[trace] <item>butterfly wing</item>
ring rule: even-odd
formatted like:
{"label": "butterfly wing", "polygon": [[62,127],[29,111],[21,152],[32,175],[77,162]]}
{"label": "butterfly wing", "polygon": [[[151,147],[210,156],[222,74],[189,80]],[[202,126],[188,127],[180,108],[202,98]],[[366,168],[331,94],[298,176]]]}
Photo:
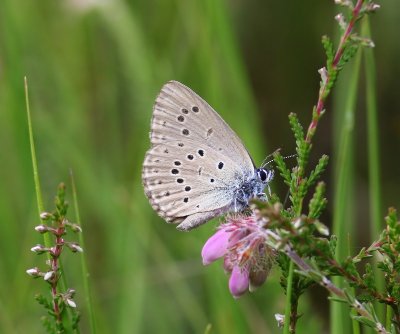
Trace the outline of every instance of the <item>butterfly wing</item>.
{"label": "butterfly wing", "polygon": [[236,168],[235,162],[228,157],[221,156],[219,152],[201,143],[186,140],[183,144],[181,141],[171,141],[167,143],[156,145],[147,152],[143,167],[143,180],[147,197],[158,214],[169,222],[179,223],[191,215],[201,216],[207,213],[213,213],[209,219],[228,210],[231,205],[236,190],[243,177],[241,171]]}
{"label": "butterfly wing", "polygon": [[163,86],[156,100],[153,111],[153,116],[151,124],[151,143],[154,145],[180,139],[190,139],[199,143],[205,143],[217,150],[223,155],[239,158],[237,163],[244,170],[255,167],[251,158],[239,137],[209,104],[189,88],[182,84],[176,81],[171,81]]}
{"label": "butterfly wing", "polygon": [[155,102],[151,127],[151,149],[147,152],[144,163],[142,176],[146,194],[151,204],[158,214],[169,222],[180,223],[181,229],[189,229],[229,210],[233,206],[235,192],[239,185],[254,174],[254,165],[247,151],[239,138],[225,122],[207,103],[190,89],[176,81],[172,81],[165,84]]}

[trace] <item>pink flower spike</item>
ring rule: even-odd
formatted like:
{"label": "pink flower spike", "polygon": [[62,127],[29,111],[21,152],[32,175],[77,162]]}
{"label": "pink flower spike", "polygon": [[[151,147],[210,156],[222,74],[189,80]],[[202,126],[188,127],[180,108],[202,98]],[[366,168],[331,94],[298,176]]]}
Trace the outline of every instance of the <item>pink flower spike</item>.
{"label": "pink flower spike", "polygon": [[247,270],[246,269],[235,266],[232,271],[231,276],[229,282],[229,287],[230,291],[234,298],[238,298],[242,295],[248,290],[249,286],[249,274]]}
{"label": "pink flower spike", "polygon": [[208,265],[226,254],[228,246],[231,233],[222,229],[217,231],[214,235],[210,237],[204,245],[201,253],[204,265]]}

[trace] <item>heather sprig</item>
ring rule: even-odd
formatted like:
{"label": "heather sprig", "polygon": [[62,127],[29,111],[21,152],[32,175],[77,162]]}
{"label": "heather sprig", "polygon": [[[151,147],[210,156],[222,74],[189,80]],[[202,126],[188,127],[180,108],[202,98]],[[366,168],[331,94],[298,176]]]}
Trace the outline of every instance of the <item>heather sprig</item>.
{"label": "heather sprig", "polygon": [[[66,240],[66,235],[71,232],[76,233],[82,232],[80,226],[69,221],[67,217],[68,204],[65,200],[65,186],[62,182],[58,188],[57,195],[55,199],[55,210],[52,212],[44,212],[39,215],[43,223],[35,227],[35,230],[41,234],[49,234],[52,242],[50,247],[38,244],[30,249],[38,255],[47,254],[49,259],[45,261],[46,267],[42,270],[37,267],[26,270],[27,274],[35,278],[41,278],[49,284],[51,295],[50,300],[42,295],[37,295],[36,299],[48,312],[48,316],[43,318],[44,325],[48,333],[58,333],[69,332],[77,328],[79,320],[79,314],[76,310],[77,305],[74,299],[75,290],[71,288],[65,288],[61,283],[61,279],[63,275],[61,264],[61,256],[65,248],[67,248],[74,253],[83,251],[78,242]],[[70,309],[71,321],[66,316],[67,309]]]}
{"label": "heather sprig", "polygon": [[[334,258],[333,254],[335,241],[331,244],[324,239],[314,236],[314,232],[324,230],[325,226],[316,220],[321,214],[327,203],[325,196],[325,186],[323,182],[319,182],[315,188],[308,206],[308,215],[303,214],[306,195],[311,192],[313,186],[320,178],[328,163],[327,155],[322,156],[316,166],[309,171],[309,157],[312,147],[312,142],[320,120],[325,112],[325,102],[333,87],[342,68],[353,58],[360,46],[373,46],[373,43],[366,38],[359,37],[354,31],[355,24],[365,15],[376,10],[380,7],[371,1],[358,0],[355,5],[350,1],[334,1],[339,5],[343,6],[347,10],[344,14],[340,13],[336,17],[341,33],[339,44],[335,50],[333,43],[329,37],[323,35],[322,42],[326,56],[326,65],[319,70],[320,78],[320,87],[317,102],[312,111],[312,118],[305,134],[303,128],[295,114],[289,114],[289,120],[296,143],[297,161],[297,166],[289,170],[279,152],[275,152],[275,160],[277,168],[289,188],[289,198],[291,202],[291,206],[282,210],[282,216],[289,219],[285,226],[296,221],[296,227],[290,229],[290,235],[286,230],[282,236],[291,250],[294,246],[298,258],[306,257],[314,261],[321,260],[320,268],[330,268]],[[295,332],[296,322],[298,318],[296,309],[299,297],[303,293],[309,282],[299,284],[298,272],[293,275],[294,267],[289,265],[288,259],[284,256],[279,256],[278,261],[282,270],[282,285],[286,292],[289,292],[287,279],[290,278],[290,295],[287,299],[286,319],[290,316],[290,320],[284,322],[286,333]],[[321,278],[333,273],[328,271],[320,271]],[[343,268],[341,274],[351,271],[349,265],[346,272]],[[308,275],[304,276],[309,280],[314,280]],[[301,234],[292,232],[302,230]],[[381,328],[380,324],[375,328]],[[340,271],[336,266],[335,269]]]}
{"label": "heather sprig", "polygon": [[[339,263],[335,258],[334,253],[336,241],[335,236],[328,239],[322,237],[328,235],[328,229],[320,222],[304,215],[294,221],[279,214],[283,210],[279,203],[272,205],[268,203],[257,202],[257,209],[258,219],[267,220],[273,218],[268,225],[270,229],[269,238],[265,240],[269,247],[279,251],[278,262],[282,270],[282,286],[286,289],[289,264],[292,260],[297,266],[295,273],[295,287],[292,294],[293,303],[297,305],[299,296],[313,283],[317,283],[328,290],[332,295],[331,300],[348,304],[358,315],[350,315],[354,319],[380,333],[395,333],[399,330],[400,316],[399,304],[400,300],[400,256],[400,222],[394,209],[390,208],[386,220],[386,227],[382,232],[379,238],[368,247],[362,248],[358,254],[348,257]],[[390,330],[386,329],[377,315],[373,305],[374,301],[387,305],[393,312],[392,324]],[[385,286],[384,291],[379,291],[373,271],[375,264],[385,278]],[[337,286],[328,278],[333,276],[340,276],[351,289],[344,289]],[[290,314],[291,331],[295,331],[296,314]],[[376,264],[373,260],[373,254],[379,254],[379,260]],[[280,318],[280,322],[284,322],[284,318]]]}
{"label": "heather sprig", "polygon": [[[318,181],[328,165],[328,155],[323,155],[315,166],[310,168],[309,159],[314,137],[320,120],[325,111],[325,104],[341,70],[351,60],[361,47],[374,47],[373,42],[366,38],[358,36],[354,29],[357,22],[365,15],[375,11],[380,7],[371,1],[358,0],[354,5],[352,1],[336,1],[336,3],[348,11],[336,16],[341,34],[337,49],[328,36],[323,36],[322,42],[326,55],[326,65],[318,71],[321,79],[317,103],[313,108],[311,121],[306,132],[295,113],[289,114],[289,121],[296,143],[297,163],[295,167],[290,169],[285,162],[279,151],[274,153],[274,159],[278,170],[284,182],[289,188],[290,207],[284,207],[274,194],[268,202],[255,202],[252,214],[249,218],[241,218],[235,224],[249,227],[249,219],[257,232],[248,232],[240,235],[232,234],[232,221],[228,220],[210,240],[205,247],[207,257],[214,260],[224,256],[225,261],[233,256],[237,260],[234,266],[241,268],[241,286],[240,294],[231,293],[237,297],[248,290],[252,266],[243,266],[241,259],[259,259],[269,254],[269,266],[272,260],[278,264],[282,271],[281,285],[285,291],[287,299],[285,315],[277,315],[278,323],[284,326],[284,333],[295,333],[298,316],[297,308],[300,296],[314,284],[319,284],[330,292],[333,300],[345,303],[355,311],[350,316],[356,321],[370,327],[379,333],[389,333],[375,311],[372,301],[378,301],[392,308],[395,318],[390,329],[393,332],[398,323],[399,311],[397,307],[400,286],[397,272],[400,266],[397,259],[400,229],[392,212],[388,217],[387,222],[388,227],[382,234],[381,238],[355,256],[340,261],[335,259],[337,240],[335,236],[329,236],[329,230],[319,219],[328,202],[325,196],[325,182]],[[380,253],[384,259],[377,265],[386,276],[386,291],[379,291],[374,279],[371,258],[373,253]],[[342,288],[336,285],[329,279],[333,276],[339,276],[346,282],[349,288]],[[308,205],[308,213],[304,212],[308,195],[312,195]],[[239,274],[230,270],[231,278]],[[360,272],[360,264],[364,264]]]}

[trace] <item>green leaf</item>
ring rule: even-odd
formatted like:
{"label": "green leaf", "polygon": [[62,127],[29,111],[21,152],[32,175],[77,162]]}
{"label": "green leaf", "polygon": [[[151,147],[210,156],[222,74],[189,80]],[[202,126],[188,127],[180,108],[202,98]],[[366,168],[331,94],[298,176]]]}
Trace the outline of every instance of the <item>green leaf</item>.
{"label": "green leaf", "polygon": [[313,171],[311,171],[310,175],[308,178],[308,185],[309,187],[313,185],[320,177],[321,175],[325,170],[329,161],[329,157],[327,155],[323,155],[319,160],[318,163]]}
{"label": "green leaf", "polygon": [[351,318],[369,327],[374,328],[376,327],[376,323],[372,320],[368,318],[363,316],[359,316],[350,314]]}
{"label": "green leaf", "polygon": [[53,309],[51,303],[47,298],[40,294],[36,294],[34,298],[40,305],[44,306],[47,310],[51,310]]}
{"label": "green leaf", "polygon": [[323,37],[322,35],[322,43],[325,50],[326,55],[327,59],[327,68],[328,72],[329,72],[332,66],[333,61],[335,53],[332,42],[328,36],[324,35]]}
{"label": "green leaf", "polygon": [[354,40],[350,37],[345,44],[342,56],[337,66],[338,71],[340,71],[346,63],[350,61],[358,51],[360,43]]}
{"label": "green leaf", "polygon": [[303,128],[300,123],[296,114],[294,113],[290,113],[289,115],[289,119],[290,125],[294,134],[296,141],[297,142],[295,143],[304,141],[304,132]]}
{"label": "green leaf", "polygon": [[312,199],[310,200],[309,207],[309,217],[315,219],[319,217],[324,209],[325,209],[327,202],[326,198],[324,197],[325,191],[325,185],[323,182],[319,182],[317,186]]}
{"label": "green leaf", "polygon": [[365,266],[365,273],[363,276],[363,280],[368,289],[375,290],[376,290],[376,285],[373,268],[372,267],[370,263],[367,263]]}
{"label": "green leaf", "polygon": [[278,171],[279,169],[280,174],[284,180],[285,184],[286,183],[289,187],[291,183],[291,175],[290,171],[287,167],[282,156],[279,152],[275,152],[277,153],[274,153],[274,160],[276,164]]}
{"label": "green leaf", "polygon": [[342,265],[343,269],[348,273],[355,277],[360,278],[360,276],[354,263],[351,257],[348,257],[344,262]]}

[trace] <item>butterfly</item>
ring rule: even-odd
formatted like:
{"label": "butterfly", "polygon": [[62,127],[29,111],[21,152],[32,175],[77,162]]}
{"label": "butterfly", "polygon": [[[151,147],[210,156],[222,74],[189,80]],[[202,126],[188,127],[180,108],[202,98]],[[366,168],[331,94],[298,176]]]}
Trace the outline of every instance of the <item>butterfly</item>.
{"label": "butterfly", "polygon": [[240,212],[247,208],[251,198],[266,199],[265,189],[273,178],[274,172],[263,167],[257,168],[239,137],[209,104],[189,88],[177,81],[169,81],[162,88],[156,99],[153,111],[150,136],[151,146],[145,156],[142,173],[142,179],[146,195],[155,211],[169,223],[178,223],[177,230],[188,231],[214,218],[229,212]]}

